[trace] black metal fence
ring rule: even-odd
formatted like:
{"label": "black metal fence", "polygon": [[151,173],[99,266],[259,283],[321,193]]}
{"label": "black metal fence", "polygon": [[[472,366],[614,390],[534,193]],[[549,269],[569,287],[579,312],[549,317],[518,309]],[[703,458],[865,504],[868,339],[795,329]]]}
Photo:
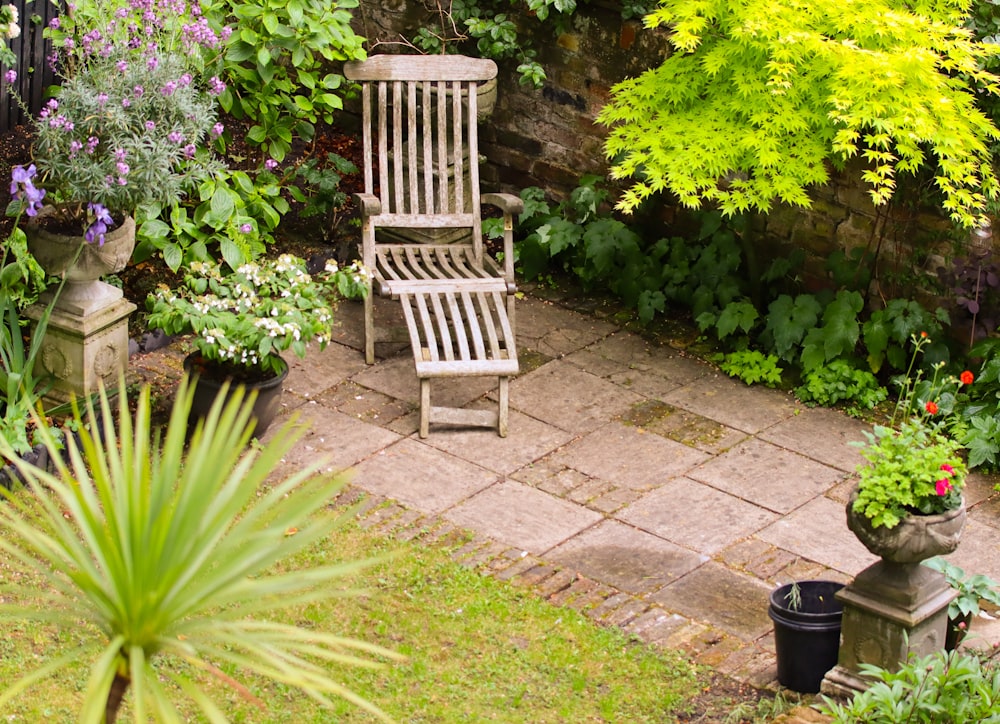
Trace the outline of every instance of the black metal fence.
{"label": "black metal fence", "polygon": [[43,37],[43,30],[51,19],[59,15],[59,7],[50,0],[3,0],[17,7],[21,32],[19,37],[9,41],[10,47],[17,59],[17,79],[12,88],[8,83],[4,73],[0,73],[0,132],[5,132],[16,126],[25,122],[30,118],[11,95],[11,89],[21,98],[32,116],[40,110],[46,98],[46,89],[54,83],[54,76],[46,58],[51,49]]}

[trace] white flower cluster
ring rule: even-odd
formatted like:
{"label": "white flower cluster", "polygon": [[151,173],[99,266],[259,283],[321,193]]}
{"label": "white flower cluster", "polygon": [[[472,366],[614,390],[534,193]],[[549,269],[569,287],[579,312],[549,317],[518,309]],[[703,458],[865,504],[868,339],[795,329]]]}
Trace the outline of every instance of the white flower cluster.
{"label": "white flower cluster", "polygon": [[[294,322],[281,323],[276,320],[268,318],[261,318],[254,323],[256,327],[268,331],[268,336],[273,337],[291,335],[295,341],[299,341],[301,337],[301,330],[298,324]],[[277,309],[273,309],[272,313],[277,315]]]}
{"label": "white flower cluster", "polygon": [[8,4],[0,8],[0,39],[14,39],[20,36],[21,30],[18,24],[19,20],[19,16],[17,8],[12,4]]}

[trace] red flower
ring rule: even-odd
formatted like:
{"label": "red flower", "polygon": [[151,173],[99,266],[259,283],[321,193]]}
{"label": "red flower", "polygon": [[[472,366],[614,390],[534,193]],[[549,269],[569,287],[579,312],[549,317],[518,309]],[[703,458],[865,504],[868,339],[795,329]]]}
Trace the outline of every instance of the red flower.
{"label": "red flower", "polygon": [[937,413],[939,408],[936,403],[932,401],[928,401],[925,405],[925,409],[929,414],[933,415]]}
{"label": "red flower", "polygon": [[935,491],[938,496],[944,496],[952,489],[952,485],[947,479],[943,478],[936,481],[935,486]]}
{"label": "red flower", "polygon": [[928,337],[928,333],[925,331],[921,331],[920,333],[920,337],[924,339],[925,339]]}
{"label": "red flower", "polygon": [[960,378],[961,383],[967,385],[971,384],[974,380],[974,376],[972,372],[968,370],[966,370],[961,373]]}

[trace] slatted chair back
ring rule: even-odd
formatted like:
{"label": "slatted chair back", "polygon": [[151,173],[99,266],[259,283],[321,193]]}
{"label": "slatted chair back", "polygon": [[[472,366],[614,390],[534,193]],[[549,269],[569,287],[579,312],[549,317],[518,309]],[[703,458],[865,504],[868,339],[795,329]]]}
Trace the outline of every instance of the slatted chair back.
{"label": "slatted chair back", "polygon": [[[365,193],[378,197],[382,211],[369,219],[375,229],[456,230],[447,240],[460,238],[473,246],[473,257],[480,262],[482,257],[477,124],[477,94],[482,83],[494,79],[498,71],[493,60],[448,56],[380,55],[361,62],[346,63],[345,76],[361,83]],[[429,237],[427,241],[440,241],[441,237]]]}

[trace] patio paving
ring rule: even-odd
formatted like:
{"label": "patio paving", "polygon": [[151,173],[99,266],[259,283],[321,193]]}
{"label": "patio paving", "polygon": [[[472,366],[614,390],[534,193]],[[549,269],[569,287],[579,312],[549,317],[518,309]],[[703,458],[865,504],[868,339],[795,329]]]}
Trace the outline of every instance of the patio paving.
{"label": "patio paving", "polygon": [[[874,560],[846,528],[844,506],[860,456],[847,442],[861,439],[864,425],[834,411],[807,409],[788,394],[741,384],[684,351],[689,340],[660,345],[597,317],[530,294],[518,302],[516,325],[523,372],[510,384],[510,437],[500,439],[493,430],[432,426],[428,440],[417,437],[417,385],[408,348],[396,347],[370,367],[363,362],[361,304],[341,303],[333,344],[292,363],[279,421],[294,416],[310,430],[282,464],[287,471],[326,455],[330,470],[351,469],[353,488],[369,495],[385,532],[406,531],[409,537],[441,535],[456,528],[470,531],[474,540],[462,549],[463,561],[533,589],[554,602],[574,606],[602,624],[619,626],[656,646],[679,647],[730,676],[758,686],[775,686],[774,643],[767,607],[768,592],[780,582],[805,577],[847,581]],[[968,570],[1000,579],[1000,495],[992,489],[998,479],[974,475],[966,491],[970,514],[963,542],[952,558]],[[434,380],[434,401],[473,407],[495,406],[496,380]],[[174,348],[132,357],[134,375],[180,372]],[[1000,642],[1000,621],[974,622],[975,645]]]}

